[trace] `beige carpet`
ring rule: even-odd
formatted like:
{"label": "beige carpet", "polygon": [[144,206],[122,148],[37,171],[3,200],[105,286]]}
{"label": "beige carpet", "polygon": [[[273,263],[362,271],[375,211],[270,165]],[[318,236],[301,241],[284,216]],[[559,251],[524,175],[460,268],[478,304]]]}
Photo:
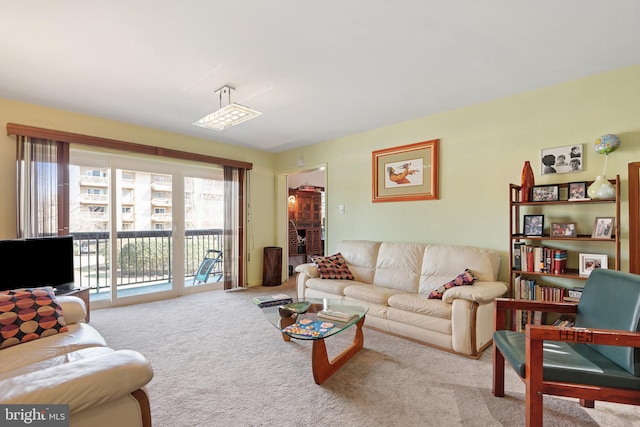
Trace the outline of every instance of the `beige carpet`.
{"label": "beige carpet", "polygon": [[[285,292],[295,295],[293,287],[285,285],[272,288],[258,287],[243,291],[226,292],[219,290],[168,300],[124,307],[91,311],[91,324],[103,334],[112,348],[140,350],[151,362],[156,375],[149,386],[153,423],[157,427],[208,426],[299,426],[322,425],[351,426],[519,426],[524,424],[524,385],[509,369],[507,375],[505,398],[495,398],[491,392],[491,351],[487,352],[477,361],[464,358],[365,328],[365,348],[321,386],[314,384],[310,364],[311,342],[293,340],[287,343],[250,300],[257,294]],[[545,426],[640,426],[640,408],[598,402],[593,410],[581,408],[575,401],[545,397]],[[350,330],[327,340],[329,352],[336,355],[353,337]]]}

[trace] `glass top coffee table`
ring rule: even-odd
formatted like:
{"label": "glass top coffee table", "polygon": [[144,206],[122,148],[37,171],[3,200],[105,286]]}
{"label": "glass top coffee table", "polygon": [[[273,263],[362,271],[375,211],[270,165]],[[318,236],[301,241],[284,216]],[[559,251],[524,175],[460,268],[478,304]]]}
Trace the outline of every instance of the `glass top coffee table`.
{"label": "glass top coffee table", "polygon": [[[364,339],[362,328],[368,307],[359,302],[321,299],[308,299],[289,304],[261,308],[265,316],[274,326],[280,330],[285,341],[290,341],[291,338],[303,340],[312,340],[312,370],[316,384],[321,384],[347,362],[363,347]],[[342,332],[354,325],[356,326],[355,335],[353,343],[330,361],[327,352],[324,339]],[[318,317],[318,313],[326,309],[351,314],[353,318],[343,321]]]}

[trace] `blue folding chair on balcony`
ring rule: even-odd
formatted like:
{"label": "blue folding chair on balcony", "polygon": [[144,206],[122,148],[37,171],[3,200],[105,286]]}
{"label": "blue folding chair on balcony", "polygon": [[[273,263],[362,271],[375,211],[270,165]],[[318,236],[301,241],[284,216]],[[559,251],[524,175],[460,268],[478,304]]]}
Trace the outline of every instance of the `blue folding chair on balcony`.
{"label": "blue folding chair on balcony", "polygon": [[223,275],[223,251],[210,249],[207,252],[199,267],[193,282],[194,285],[198,285],[206,283],[210,275],[217,276],[216,282],[220,281]]}

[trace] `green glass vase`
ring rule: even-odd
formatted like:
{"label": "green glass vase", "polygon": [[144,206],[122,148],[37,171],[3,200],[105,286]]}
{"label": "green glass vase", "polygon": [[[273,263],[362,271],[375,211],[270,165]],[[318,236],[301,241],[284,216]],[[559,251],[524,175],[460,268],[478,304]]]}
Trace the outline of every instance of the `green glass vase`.
{"label": "green glass vase", "polygon": [[588,188],[587,192],[588,196],[592,199],[615,199],[615,189],[613,185],[608,181],[604,175],[602,176],[596,176],[595,180]]}

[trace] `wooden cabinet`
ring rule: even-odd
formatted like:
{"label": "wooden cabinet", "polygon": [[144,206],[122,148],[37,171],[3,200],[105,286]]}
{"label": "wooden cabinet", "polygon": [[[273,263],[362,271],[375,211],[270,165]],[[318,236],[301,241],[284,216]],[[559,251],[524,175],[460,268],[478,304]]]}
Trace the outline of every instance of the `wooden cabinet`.
{"label": "wooden cabinet", "polygon": [[302,255],[321,255],[323,251],[322,228],[322,196],[320,192],[304,190],[290,189],[289,194],[288,212],[289,214],[289,256]]}
{"label": "wooden cabinet", "polygon": [[[509,221],[511,288],[513,294],[515,279],[519,276],[536,276],[550,280],[553,285],[570,288],[581,285],[570,282],[562,282],[554,279],[586,280],[588,276],[580,274],[580,253],[599,254],[606,256],[609,269],[620,270],[620,178],[608,180],[615,186],[615,195],[614,199],[582,200],[568,200],[568,191],[569,183],[553,184],[559,186],[559,200],[553,201],[520,202],[521,187],[510,183],[509,192],[510,217]],[[514,246],[515,242],[523,242],[528,246],[567,250],[567,267],[564,273],[554,273],[554,271],[523,271],[514,267]],[[524,215],[543,215],[544,223],[542,236],[532,236],[524,233]],[[611,237],[606,239],[591,237],[595,222],[598,217],[615,219]],[[551,223],[571,223],[576,223],[576,232],[575,236],[551,235]],[[587,187],[592,182],[586,182]]]}

